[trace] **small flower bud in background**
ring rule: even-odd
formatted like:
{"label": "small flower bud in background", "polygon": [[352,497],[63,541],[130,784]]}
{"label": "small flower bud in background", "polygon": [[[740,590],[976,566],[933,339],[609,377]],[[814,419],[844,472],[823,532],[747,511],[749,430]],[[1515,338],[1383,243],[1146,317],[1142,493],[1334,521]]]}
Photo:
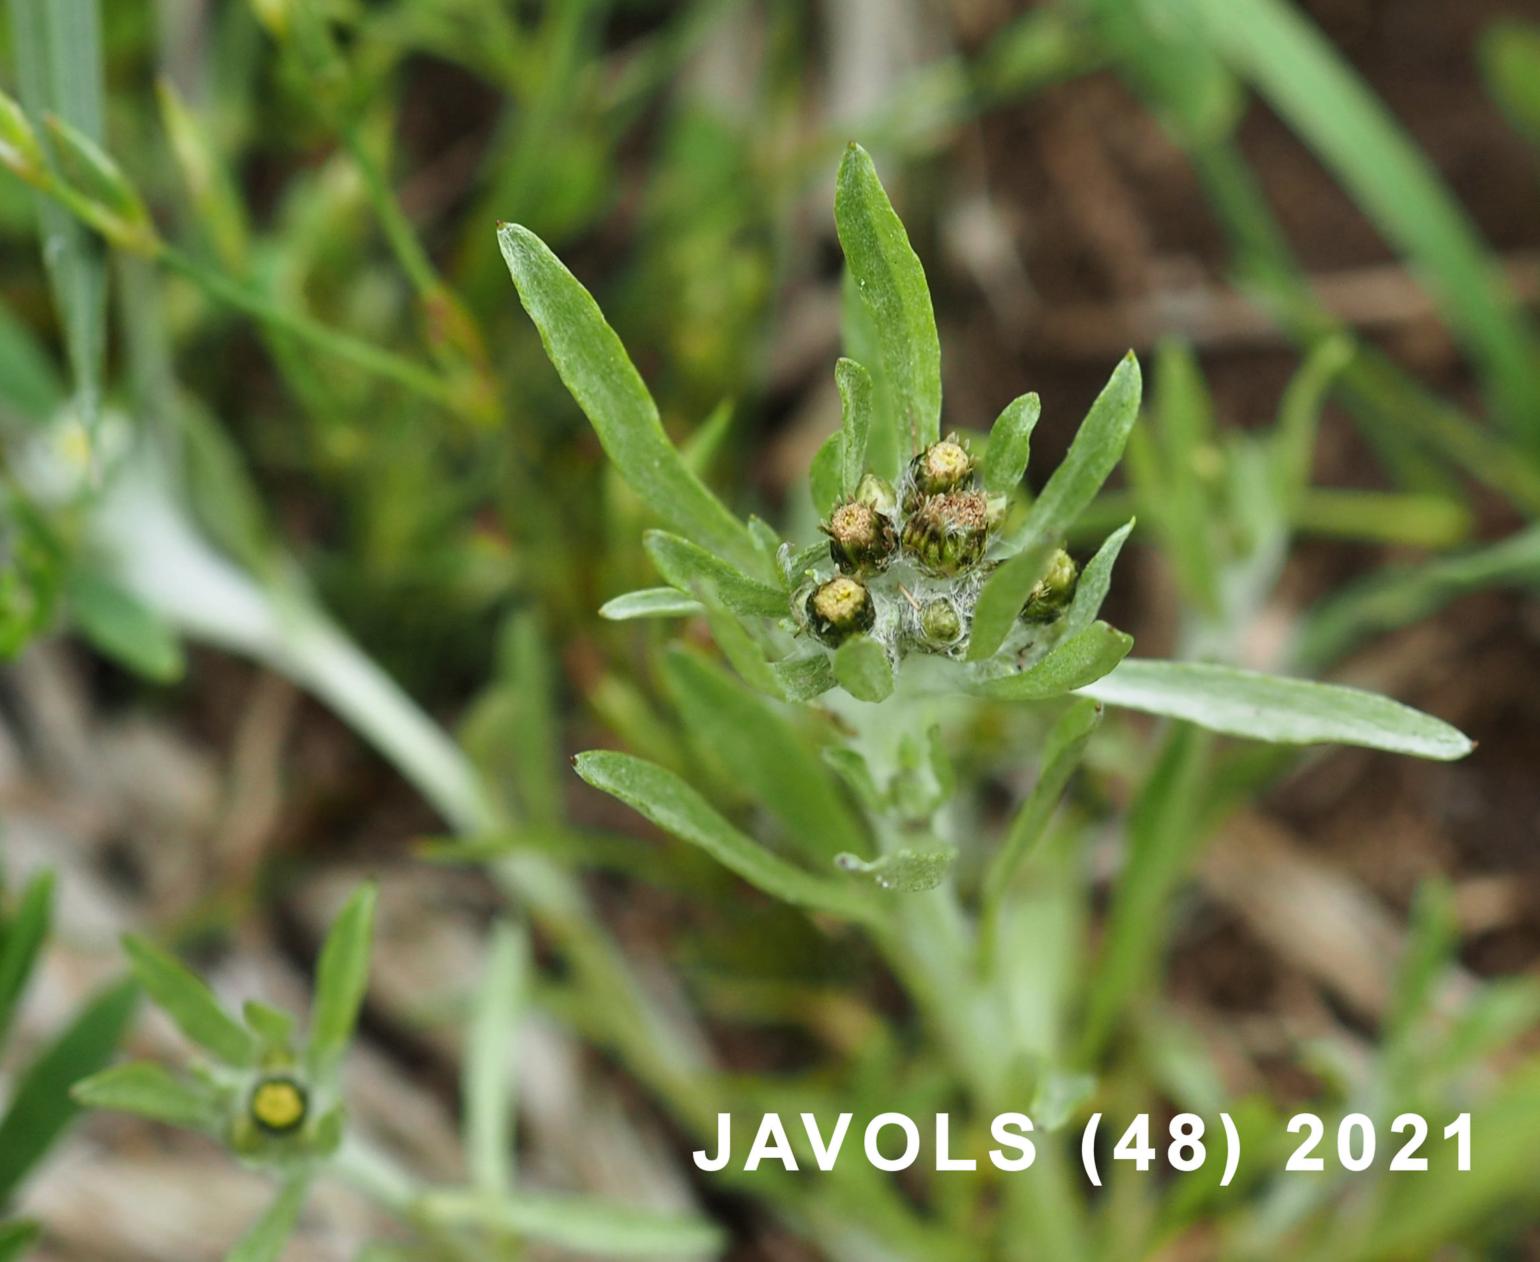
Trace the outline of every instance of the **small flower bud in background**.
{"label": "small flower bud in background", "polygon": [[926,642],[935,648],[947,648],[956,644],[962,633],[962,622],[956,605],[948,598],[938,598],[929,601],[922,606],[918,614],[919,627]]}
{"label": "small flower bud in background", "polygon": [[982,560],[987,544],[989,522],[987,497],[978,491],[925,496],[905,520],[901,541],[904,551],[922,568],[935,575],[953,576],[972,568]]}
{"label": "small flower bud in background", "polygon": [[1065,550],[1059,549],[1055,553],[1043,578],[1035,585],[1023,607],[1021,617],[1029,623],[1046,624],[1055,621],[1069,605],[1075,594],[1079,574],[1077,565]]}
{"label": "small flower bud in background", "polygon": [[869,630],[875,623],[876,611],[870,592],[863,584],[849,577],[840,576],[822,584],[809,595],[806,606],[809,627],[816,638],[833,648],[852,635]]}
{"label": "small flower bud in background", "polygon": [[833,512],[827,525],[821,527],[830,538],[830,556],[841,571],[848,574],[861,574],[879,572],[886,567],[897,549],[897,535],[891,520],[865,501],[857,499],[839,505]]}

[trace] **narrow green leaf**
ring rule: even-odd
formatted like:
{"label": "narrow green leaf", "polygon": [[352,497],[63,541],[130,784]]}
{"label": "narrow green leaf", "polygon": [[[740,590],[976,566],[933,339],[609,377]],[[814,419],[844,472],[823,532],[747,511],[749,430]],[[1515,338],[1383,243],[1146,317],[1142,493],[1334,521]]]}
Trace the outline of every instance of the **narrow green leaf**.
{"label": "narrow green leaf", "polygon": [[929,847],[905,848],[869,861],[848,853],[838,855],[835,860],[841,870],[865,877],[882,890],[903,893],[919,893],[937,888],[945,879],[957,859],[956,847],[937,845]]}
{"label": "narrow green leaf", "polygon": [[623,801],[666,832],[699,847],[749,883],[782,901],[855,919],[869,918],[872,906],[856,892],[828,879],[813,876],[780,859],[734,828],[683,780],[661,767],[634,756],[610,751],[592,751],[578,755],[574,763],[578,774],[586,783]]}
{"label": "narrow green leaf", "polygon": [[0,1223],[0,1262],[16,1262],[37,1242],[41,1235],[41,1228],[38,1223],[28,1220],[15,1220]]}
{"label": "narrow green leaf", "polygon": [[309,1190],[309,1174],[290,1177],[269,1207],[226,1255],[226,1262],[278,1262],[297,1222]]}
{"label": "narrow green leaf", "polygon": [[1059,642],[1048,654],[1024,671],[985,678],[973,684],[970,689],[979,695],[1007,701],[1041,701],[1086,687],[1114,670],[1132,648],[1133,638],[1103,622],[1097,621]]}
{"label": "narrow green leaf", "polygon": [[786,695],[780,680],[760,645],[741,618],[719,603],[714,605],[703,599],[705,614],[713,639],[725,657],[746,684],[759,693],[780,700]]}
{"label": "narrow green leaf", "polygon": [[129,934],[122,942],[135,974],[151,999],[164,1010],[186,1037],[229,1065],[247,1066],[255,1062],[256,1041],[245,1028],[223,1010],[206,984],[178,961],[145,939]]}
{"label": "narrow green leaf", "polygon": [[[1000,647],[1055,546],[1092,499],[1118,463],[1139,410],[1141,379],[1138,364],[1131,351],[1120,363],[1108,383],[1092,405],[1063,462],[1056,469],[1020,527],[1006,543],[1008,550],[1020,554],[998,568],[986,583],[975,612],[968,657],[975,661],[990,656]],[[1033,564],[1032,557],[1040,551],[1043,561]]]}
{"label": "narrow green leaf", "polygon": [[835,205],[837,231],[851,275],[876,324],[883,370],[892,384],[910,445],[916,450],[939,439],[941,408],[940,346],[929,291],[922,266],[864,148],[851,143],[839,168]]}
{"label": "narrow green leaf", "polygon": [[1003,897],[1024,858],[1038,843],[1058,805],[1070,776],[1078,766],[1089,738],[1099,725],[1102,714],[1101,705],[1087,698],[1080,698],[1071,704],[1055,723],[1045,744],[1038,778],[1013,819],[1010,828],[985,877],[983,893],[986,904],[996,903]]}
{"label": "narrow green leaf", "polygon": [[1219,563],[1213,535],[1215,515],[1204,469],[1220,460],[1214,433],[1213,405],[1192,349],[1184,343],[1167,338],[1157,351],[1154,407],[1156,431],[1162,455],[1158,486],[1149,489],[1150,514],[1161,530],[1167,552],[1189,600],[1211,614],[1218,614]]}
{"label": "narrow green leaf", "polygon": [[689,737],[721,760],[731,777],[784,822],[789,842],[815,860],[826,861],[841,851],[866,851],[867,844],[861,828],[808,741],[772,705],[744,689],[722,671],[695,653],[677,648],[665,657],[664,670],[670,693],[680,711]]}
{"label": "narrow green leaf", "polygon": [[657,1257],[676,1262],[719,1256],[726,1242],[720,1229],[703,1219],[635,1209],[589,1199],[520,1193],[493,1198],[473,1192],[441,1191],[429,1193],[420,1204],[430,1221],[447,1225],[470,1225],[511,1234],[589,1255],[607,1258]]}
{"label": "narrow green leaf", "polygon": [[53,900],[54,878],[52,872],[43,871],[33,877],[18,900],[14,911],[7,918],[0,918],[0,1045],[2,1045],[17,1003],[31,975],[43,942],[48,934]]}
{"label": "narrow green leaf", "polygon": [[880,703],[891,694],[893,687],[893,670],[887,651],[883,645],[869,636],[857,635],[843,642],[834,653],[832,665],[835,679],[855,699],[871,703]]}
{"label": "narrow green leaf", "polygon": [[101,210],[102,216],[96,226],[106,229],[116,244],[150,246],[154,243],[154,230],[143,199],[115,161],[92,139],[57,115],[45,115],[45,125],[60,171],[67,183]]}
{"label": "narrow green leaf", "polygon": [[494,924],[485,965],[469,1023],[463,1084],[464,1133],[467,1168],[476,1188],[493,1196],[507,1191],[513,1184],[514,1108],[514,1057],[528,974],[528,942],[519,928],[504,919]]}
{"label": "narrow green leaf", "polygon": [[1044,541],[1022,550],[1002,563],[985,581],[974,609],[967,658],[972,661],[980,661],[993,655],[1005,641],[1014,626],[1032,589],[1043,577],[1056,548],[1054,541]]}
{"label": "narrow green leaf", "polygon": [[840,433],[840,474],[842,498],[849,498],[854,494],[866,467],[866,455],[873,422],[873,387],[870,375],[862,365],[851,359],[842,357],[837,362],[835,371],[836,383],[842,406],[842,423]]}
{"label": "narrow green leaf", "polygon": [[1277,421],[1271,441],[1280,504],[1288,508],[1295,507],[1310,485],[1320,414],[1330,388],[1338,375],[1353,360],[1354,348],[1345,335],[1327,337],[1313,347],[1291,379],[1280,402]]}
{"label": "narrow green leaf", "polygon": [[671,587],[657,587],[635,591],[613,598],[600,607],[599,614],[608,620],[621,621],[637,619],[694,616],[701,614],[704,608],[701,603],[685,593]]}
{"label": "narrow green leaf", "polygon": [[8,1111],[0,1122],[0,1205],[10,1200],[23,1178],[42,1158],[79,1110],[69,1091],[79,1079],[100,1069],[111,1057],[132,1014],[138,991],[131,983],[119,983],[100,992],[83,1007],[67,1028],[40,1052],[14,1082]]}
{"label": "narrow green leaf", "polygon": [[681,591],[693,591],[703,583],[713,596],[729,609],[744,616],[778,618],[787,616],[790,611],[785,591],[749,577],[730,564],[688,540],[660,530],[650,530],[644,536],[644,545],[649,556],[665,579]]}
{"label": "narrow green leaf", "polygon": [[[53,113],[98,143],[104,135],[101,29],[98,0],[9,0],[12,45],[22,101],[34,120]],[[103,245],[63,207],[40,193],[35,200],[42,230],[42,252],[52,294],[62,324],[81,419],[90,428],[100,412],[102,367],[106,341],[106,268]]]}
{"label": "narrow green leaf", "polygon": [[169,78],[162,75],[156,85],[160,118],[191,203],[197,228],[206,235],[220,261],[234,273],[246,271],[249,230],[244,206],[235,184],[201,120],[194,114]]}
{"label": "narrow green leaf", "polygon": [[556,711],[554,671],[542,618],[533,607],[524,607],[509,615],[501,631],[498,656],[499,687],[512,703],[512,721],[507,736],[508,770],[525,818],[537,825],[554,826],[562,815],[562,787],[565,777],[564,760]]}
{"label": "narrow green leaf", "polygon": [[180,644],[173,630],[156,612],[108,580],[90,571],[78,570],[70,575],[66,594],[73,623],[96,650],[134,672],[158,683],[172,682],[184,674],[185,662]]}
{"label": "narrow green leaf", "polygon": [[681,450],[681,455],[687,468],[698,477],[704,479],[710,466],[721,449],[730,430],[734,415],[734,407],[728,399],[719,403],[685,442]]}
{"label": "narrow green leaf", "polygon": [[1489,92],[1515,129],[1535,146],[1540,147],[1540,24],[1500,18],[1483,30],[1478,46],[1482,71]]}
{"label": "narrow green leaf", "polygon": [[1220,733],[1283,744],[1342,743],[1441,760],[1461,759],[1475,746],[1467,737],[1445,722],[1385,697],[1347,687],[1266,675],[1221,665],[1135,659],[1124,662],[1110,676],[1082,689],[1083,693],[1107,704],[1183,719]]}
{"label": "narrow green leaf", "polygon": [[1091,624],[1096,618],[1109,591],[1113,569],[1122,548],[1136,523],[1134,519],[1130,519],[1126,524],[1108,536],[1096,553],[1081,572],[1070,608],[1065,615],[1063,635],[1072,636]]}
{"label": "narrow green leaf", "polygon": [[827,517],[841,497],[843,436],[841,431],[835,431],[826,438],[815,454],[809,468],[809,491],[815,511],[820,517]]}
{"label": "narrow green leaf", "polygon": [[1001,413],[990,430],[989,441],[982,463],[981,476],[986,491],[1001,493],[1015,489],[1021,482],[1029,463],[1031,438],[1041,412],[1040,397],[1035,393],[1028,393],[1013,400]]}
{"label": "narrow green leaf", "polygon": [[593,426],[608,456],[649,507],[673,527],[714,553],[753,566],[758,554],[745,527],[688,468],[663,429],[657,407],[637,371],[591,295],[533,232],[514,223],[498,227],[499,245],[522,302],[538,330],[550,360]]}
{"label": "narrow green leaf", "polygon": [[296,1021],[292,1014],[257,1000],[247,1000],[243,1005],[243,1017],[248,1027],[267,1048],[288,1049],[292,1043]]}
{"label": "narrow green leaf", "polygon": [[84,1107],[130,1113],[174,1125],[207,1132],[216,1132],[224,1122],[224,1112],[220,1100],[206,1084],[174,1075],[158,1064],[147,1062],[132,1062],[108,1068],[74,1083],[71,1093],[76,1103]]}
{"label": "narrow green leaf", "polygon": [[331,926],[317,963],[307,1059],[314,1072],[325,1074],[338,1063],[351,1037],[367,986],[377,888],[370,882],[356,889]]}
{"label": "narrow green leaf", "polygon": [[0,403],[23,419],[34,422],[50,418],[64,400],[64,390],[51,359],[31,330],[16,315],[7,302],[0,301]]}

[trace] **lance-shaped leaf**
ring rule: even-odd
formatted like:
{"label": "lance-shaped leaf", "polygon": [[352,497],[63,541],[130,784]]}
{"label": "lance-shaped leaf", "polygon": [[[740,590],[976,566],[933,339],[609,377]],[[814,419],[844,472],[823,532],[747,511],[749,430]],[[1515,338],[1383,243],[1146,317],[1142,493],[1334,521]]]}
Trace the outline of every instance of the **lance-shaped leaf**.
{"label": "lance-shaped leaf", "polygon": [[828,436],[815,453],[809,468],[809,490],[814,509],[820,517],[827,517],[841,497],[843,435],[837,431]]}
{"label": "lance-shaped leaf", "polygon": [[1068,636],[1076,634],[1095,620],[1109,591],[1113,568],[1122,547],[1135,525],[1135,520],[1131,519],[1125,525],[1109,535],[1080,574],[1072,602],[1065,616],[1062,634]]}
{"label": "lance-shaped leaf", "polygon": [[1282,744],[1342,743],[1441,760],[1461,759],[1474,747],[1469,738],[1447,723],[1388,698],[1349,687],[1267,675],[1222,665],[1131,659],[1104,678],[1080,691],[1107,704],[1186,720],[1216,732]]}
{"label": "lance-shaped leaf", "polygon": [[832,880],[816,877],[782,860],[733,827],[691,787],[674,774],[641,758],[612,751],[590,751],[575,758],[576,773],[592,786],[623,801],[666,832],[700,848],[758,889],[791,904],[857,919],[870,918],[872,907],[860,893]]}
{"label": "lance-shaped leaf", "polygon": [[893,691],[893,670],[887,651],[882,644],[869,636],[857,635],[847,640],[838,647],[833,658],[833,672],[838,683],[855,699],[876,704],[886,699]]}
{"label": "lance-shaped leaf", "polygon": [[873,314],[884,371],[896,396],[905,438],[917,449],[938,440],[941,412],[941,386],[939,341],[929,291],[922,266],[881,184],[868,152],[852,143],[842,161],[837,180],[835,215],[839,239],[858,291]]}
{"label": "lance-shaped leaf", "polygon": [[1028,393],[1012,401],[1001,413],[990,430],[989,441],[982,463],[981,475],[985,490],[992,492],[1006,492],[1019,485],[1028,466],[1032,433],[1040,416],[1041,404],[1037,393]]}
{"label": "lance-shaped leaf", "polygon": [[308,1192],[309,1184],[308,1174],[290,1178],[264,1213],[248,1230],[226,1256],[226,1262],[277,1262],[293,1232]]}
{"label": "lance-shaped leaf", "polygon": [[178,961],[145,939],[130,935],[124,939],[124,948],[136,976],[149,996],[173,1021],[189,1039],[228,1064],[247,1067],[255,1061],[258,1046],[250,1032],[224,1010],[206,984]]}
{"label": "lance-shaped leaf", "polygon": [[[1030,556],[1057,543],[1092,499],[1118,463],[1139,410],[1141,379],[1138,363],[1131,352],[1121,362],[1087,414],[1067,454],[1033,504],[1025,520],[1005,545],[1007,551]],[[995,571],[982,589],[970,641],[969,658],[978,661],[993,654],[1004,640],[1015,612],[1020,610],[1043,569],[1015,557]]]}
{"label": "lance-shaped leaf", "polygon": [[123,982],[97,994],[54,1041],[44,1047],[14,1081],[9,1108],[0,1123],[0,1204],[8,1203],[23,1177],[36,1165],[78,1112],[78,1105],[71,1097],[70,1088],[81,1078],[96,1071],[110,1059],[134,1010],[138,988]]}
{"label": "lance-shaped leaf", "polygon": [[692,739],[712,751],[735,780],[784,822],[791,843],[814,859],[825,861],[841,851],[863,851],[868,847],[856,818],[838,792],[828,770],[804,737],[768,702],[749,692],[717,667],[694,652],[676,649],[666,657],[664,669],[669,688]]}
{"label": "lance-shaped leaf", "polygon": [[498,228],[499,245],[525,309],[537,327],[550,360],[594,428],[608,456],[647,505],[665,521],[706,548],[749,567],[758,554],[745,526],[712,494],[686,464],[664,431],[656,405],[620,341],[590,294],[534,233],[517,224],[505,224]]}
{"label": "lance-shaped leaf", "polygon": [[748,577],[726,561],[688,540],[661,530],[651,530],[644,536],[644,547],[661,574],[674,586],[684,592],[696,591],[702,585],[727,608],[743,616],[784,617],[790,611],[784,590]]}
{"label": "lance-shaped leaf", "polygon": [[971,685],[971,691],[983,696],[1009,701],[1041,701],[1083,688],[1111,672],[1128,655],[1134,638],[1102,622],[1098,621],[1062,640],[1046,655],[1024,671],[985,678]]}
{"label": "lance-shaped leaf", "polygon": [[313,1071],[324,1074],[340,1059],[352,1034],[366,989],[377,891],[373,883],[366,883],[354,892],[334,922],[323,945],[317,966],[307,1059]]}
{"label": "lance-shaped leaf", "polygon": [[849,497],[854,494],[865,470],[867,449],[873,421],[873,386],[870,375],[862,365],[848,357],[837,360],[835,375],[842,408],[839,451],[842,496]]}
{"label": "lance-shaped leaf", "polygon": [[69,580],[67,597],[73,622],[93,647],[134,672],[156,682],[171,682],[181,676],[185,660],[175,633],[159,614],[102,576],[89,571],[76,571]]}
{"label": "lance-shaped leaf", "polygon": [[599,608],[600,617],[615,621],[700,615],[704,607],[692,597],[672,587],[659,587],[634,591],[612,598]]}
{"label": "lance-shaped leaf", "polygon": [[158,1064],[147,1062],[132,1062],[106,1069],[74,1084],[72,1095],[76,1102],[86,1107],[130,1113],[179,1126],[211,1132],[217,1130],[224,1118],[221,1100],[206,1084],[174,1075]]}

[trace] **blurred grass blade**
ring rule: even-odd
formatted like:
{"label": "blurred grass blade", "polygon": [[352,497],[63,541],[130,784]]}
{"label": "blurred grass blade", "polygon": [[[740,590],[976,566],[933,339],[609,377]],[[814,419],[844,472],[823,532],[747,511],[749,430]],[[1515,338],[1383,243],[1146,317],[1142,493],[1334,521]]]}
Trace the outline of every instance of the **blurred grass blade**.
{"label": "blurred grass blade", "polygon": [[474,1225],[497,1232],[510,1233],[562,1249],[605,1258],[657,1257],[676,1262],[719,1257],[726,1240],[718,1227],[702,1219],[631,1208],[588,1199],[520,1193],[493,1198],[472,1192],[438,1191],[423,1197],[422,1211],[430,1222],[446,1225]]}
{"label": "blurred grass blade", "polygon": [[703,612],[704,606],[692,597],[672,587],[659,587],[629,592],[608,601],[597,610],[601,617],[614,621],[669,617],[696,616]]}
{"label": "blurred grass blade", "polygon": [[499,244],[525,309],[537,327],[547,353],[567,387],[592,424],[607,454],[648,506],[672,526],[706,548],[746,566],[754,566],[758,554],[745,527],[687,467],[663,429],[657,407],[621,343],[589,293],[534,233],[516,224],[503,224],[498,231]]}
{"label": "blurred grass blade", "polygon": [[243,1003],[242,1014],[248,1028],[270,1049],[288,1049],[292,1043],[295,1026],[295,1018],[289,1013],[258,1000],[252,999]]}
{"label": "blurred grass blade", "polygon": [[290,1177],[268,1208],[226,1256],[226,1262],[278,1262],[294,1229],[308,1193],[309,1173]]}
{"label": "blurred grass blade", "polygon": [[467,1169],[476,1188],[489,1194],[502,1194],[513,1184],[515,1073],[518,1024],[525,1000],[529,966],[527,938],[517,926],[503,919],[494,923],[480,985],[477,991],[468,1029],[463,1084],[464,1130]]}
{"label": "blurred grass blade", "polygon": [[1062,634],[1066,637],[1076,634],[1094,621],[1099,613],[1110,588],[1112,572],[1120,551],[1137,522],[1131,518],[1127,523],[1109,535],[1081,572],[1070,607],[1065,615]]}
{"label": "blurred grass blade", "polygon": [[1019,486],[1029,464],[1031,436],[1041,414],[1040,397],[1035,393],[1028,393],[1013,400],[1001,413],[990,430],[988,445],[982,462],[981,475],[984,488],[990,492],[1008,492]]}
{"label": "blurred grass blade", "polygon": [[315,973],[315,985],[307,1059],[313,1071],[322,1075],[335,1067],[350,1041],[367,986],[377,889],[371,882],[356,889],[332,924],[322,948]]}
{"label": "blurred grass blade", "polygon": [[254,1063],[257,1049],[252,1034],[224,1011],[206,984],[178,961],[142,937],[127,935],[122,943],[135,974],[151,999],[164,1010],[187,1038],[228,1064],[245,1067]]}
{"label": "blurred grass blade", "polygon": [[130,670],[154,682],[168,683],[180,678],[186,666],[181,646],[173,630],[158,614],[113,583],[90,571],[76,570],[68,580],[67,597],[72,622],[96,650]]}
{"label": "blurred grass blade", "polygon": [[1478,47],[1481,67],[1489,92],[1515,129],[1540,149],[1540,23],[1511,20],[1497,20],[1483,32]]}
{"label": "blurred grass blade", "polygon": [[623,801],[666,832],[702,849],[750,884],[787,903],[855,919],[869,918],[873,909],[863,896],[835,881],[810,875],[782,860],[734,828],[691,787],[673,773],[637,757],[612,751],[592,751],[579,754],[574,762],[578,774],[586,783]]}
{"label": "blurred grass blade", "polygon": [[[52,113],[100,145],[104,136],[101,29],[98,0],[9,0],[12,45],[23,103],[35,122]],[[64,334],[81,421],[93,427],[100,411],[106,338],[106,267],[102,244],[63,207],[39,193],[35,199],[41,227],[44,261]]]}
{"label": "blurred grass blade", "polygon": [[832,664],[835,679],[853,698],[870,703],[878,703],[886,699],[893,691],[893,670],[887,651],[881,643],[867,635],[857,635],[843,642],[834,653]]}
{"label": "blurred grass blade", "polygon": [[10,1200],[25,1175],[36,1165],[80,1109],[71,1097],[70,1088],[80,1079],[96,1071],[110,1059],[134,1010],[138,991],[131,983],[122,982],[96,994],[53,1042],[45,1047],[13,1083],[9,1108],[0,1124],[0,1205]]}
{"label": "blurred grass blade", "polygon": [[1081,691],[1107,704],[1188,720],[1211,731],[1279,744],[1343,743],[1440,760],[1461,759],[1474,747],[1470,740],[1447,723],[1385,697],[1343,686],[1268,675],[1215,664],[1132,659],[1122,663],[1115,672]]}
{"label": "blurred grass blade", "polygon": [[31,975],[43,942],[48,934],[53,901],[54,879],[52,872],[44,871],[33,876],[17,902],[14,911],[0,921],[0,1045],[2,1045],[19,999]]}
{"label": "blurred grass blade", "polygon": [[1066,455],[1032,505],[1024,522],[1005,543],[1009,550],[1028,557],[1042,549],[1042,564],[1032,565],[1017,556],[994,572],[983,588],[975,618],[968,655],[973,661],[988,657],[1000,647],[1031,590],[1041,576],[1051,550],[1095,496],[1120,459],[1139,411],[1142,376],[1132,352],[1125,356],[1089,410]]}
{"label": "blurred grass blade", "polygon": [[239,275],[247,269],[249,234],[245,208],[230,173],[219,156],[201,120],[193,113],[171,79],[162,75],[156,85],[161,121],[188,194],[196,228],[206,236],[213,252],[225,267]]}
{"label": "blurred grass blade", "polygon": [[19,320],[7,302],[0,300],[0,404],[26,420],[36,422],[50,417],[64,400],[65,393],[52,362],[29,328]]}
{"label": "blurred grass blade", "polygon": [[205,1084],[175,1076],[158,1064],[147,1062],[133,1062],[106,1069],[74,1084],[71,1094],[76,1102],[84,1107],[129,1113],[182,1127],[216,1133],[225,1121],[220,1102]]}
{"label": "blurred grass blade", "polygon": [[1452,329],[1484,371],[1495,410],[1533,446],[1540,446],[1540,352],[1533,332],[1465,214],[1389,112],[1307,18],[1280,0],[1194,0],[1208,37],[1237,71],[1252,82],[1282,117],[1304,138],[1395,246],[1404,252],[1438,299]]}
{"label": "blurred grass blade", "polygon": [[1206,472],[1219,464],[1212,402],[1191,347],[1169,338],[1158,347],[1154,396],[1156,434],[1163,458],[1158,487],[1145,488],[1153,520],[1160,526],[1167,552],[1190,600],[1212,616],[1219,612],[1218,564],[1213,535],[1215,516],[1206,486]]}
{"label": "blurred grass blade", "polygon": [[688,540],[661,530],[651,530],[644,536],[644,545],[649,556],[665,579],[683,592],[694,591],[698,585],[706,585],[712,597],[734,612],[745,616],[779,618],[788,615],[788,600],[782,590],[749,577],[724,560]]}
{"label": "blurred grass blade", "polygon": [[25,1256],[26,1252],[37,1242],[41,1235],[41,1226],[34,1221],[22,1220],[0,1222],[0,1262],[15,1262]]}
{"label": "blurred grass blade", "polygon": [[1346,336],[1332,336],[1322,340],[1312,348],[1291,378],[1280,403],[1277,420],[1271,441],[1280,504],[1292,509],[1310,487],[1320,417],[1329,389],[1339,374],[1354,359],[1355,349]]}
{"label": "blurred grass blade", "polygon": [[873,384],[869,373],[862,365],[848,358],[839,358],[835,368],[836,383],[842,406],[842,421],[840,433],[840,470],[842,499],[853,496],[866,467],[866,455],[872,427],[873,411]]}
{"label": "blurred grass blade", "polygon": [[984,678],[969,686],[976,695],[1007,701],[1042,701],[1082,688],[1103,678],[1123,661],[1133,645],[1133,637],[1098,620],[1061,641],[1043,658],[1024,671]]}
{"label": "blurred grass blade", "polygon": [[922,266],[882,186],[870,156],[858,144],[849,145],[837,176],[835,207],[836,226],[846,262],[862,298],[871,310],[882,355],[882,369],[889,379],[899,408],[899,450],[922,448],[938,439],[941,410],[940,346],[929,291]]}
{"label": "blurred grass blade", "polygon": [[683,719],[687,735],[723,763],[732,778],[785,824],[788,842],[815,861],[826,862],[842,851],[866,852],[868,845],[858,821],[841,797],[823,761],[814,752],[807,737],[795,729],[772,704],[752,694],[699,654],[676,646],[665,657],[663,669],[668,690]]}

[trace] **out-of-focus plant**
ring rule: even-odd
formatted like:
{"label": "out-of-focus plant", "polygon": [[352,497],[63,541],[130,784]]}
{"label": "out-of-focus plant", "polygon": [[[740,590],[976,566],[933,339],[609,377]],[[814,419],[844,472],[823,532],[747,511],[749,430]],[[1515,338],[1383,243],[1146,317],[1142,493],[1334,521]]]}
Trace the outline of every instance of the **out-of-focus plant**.
{"label": "out-of-focus plant", "polygon": [[[68,1026],[32,1055],[11,1080],[0,1118],[0,1217],[15,1203],[26,1178],[41,1162],[79,1111],[69,1094],[74,1082],[104,1064],[111,1056],[136,1005],[137,991],[132,982],[107,986],[82,1006]],[[12,898],[0,882],[0,1049],[4,1048],[18,1009],[48,937],[54,899],[53,877],[43,872]],[[0,1219],[0,1261],[21,1257],[41,1232],[37,1222]]]}

